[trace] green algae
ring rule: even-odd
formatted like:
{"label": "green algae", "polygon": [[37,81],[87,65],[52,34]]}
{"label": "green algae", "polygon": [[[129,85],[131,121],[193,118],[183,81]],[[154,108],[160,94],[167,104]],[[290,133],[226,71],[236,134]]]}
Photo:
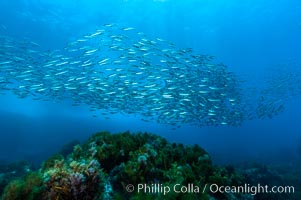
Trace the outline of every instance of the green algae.
{"label": "green algae", "polygon": [[[140,133],[132,134],[128,132],[116,134],[112,134],[108,132],[101,132],[91,136],[83,145],[75,144],[72,152],[66,155],[57,154],[51,157],[43,163],[40,169],[20,179],[11,181],[7,186],[2,196],[2,200],[25,199],[48,199],[52,200],[79,199],[87,200],[92,199],[128,199],[132,200],[139,199],[179,199],[183,200],[194,199],[241,199],[246,197],[236,194],[231,195],[219,193],[211,193],[208,189],[203,189],[206,184],[231,185],[238,185],[243,183],[244,179],[236,171],[214,166],[208,153],[203,149],[197,145],[186,145],[169,142],[162,137],[147,133]],[[148,191],[141,188],[143,185],[150,188],[155,185],[162,188],[174,188],[168,192],[163,194],[162,190],[152,191]],[[133,185],[133,190],[128,192],[127,188],[128,185]]]}

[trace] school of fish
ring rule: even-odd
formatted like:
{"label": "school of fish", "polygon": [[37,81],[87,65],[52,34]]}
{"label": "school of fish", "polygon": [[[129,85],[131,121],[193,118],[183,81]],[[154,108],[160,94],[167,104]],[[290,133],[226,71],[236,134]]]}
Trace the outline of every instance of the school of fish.
{"label": "school of fish", "polygon": [[20,98],[30,97],[36,100],[61,100],[72,99],[74,107],[85,104],[89,106],[91,111],[99,111],[99,115],[120,114],[137,114],[145,121],[153,121],[178,127],[184,124],[202,126],[210,126],[225,125],[236,126],[249,119],[271,117],[283,111],[283,102],[277,97],[265,98],[268,94],[260,94],[257,100],[258,105],[251,100],[252,106],[244,100],[246,95],[241,86],[240,81],[235,74],[229,71],[225,65],[214,63],[212,56],[197,54],[190,48],[179,49],[171,42],[158,38],[149,39],[144,33],[136,31],[133,27],[121,27],[115,24],[107,24],[98,28],[95,32],[87,34],[76,40],[68,43],[63,49],[48,51],[40,50],[39,44],[29,40],[18,40],[5,35],[0,36],[0,93],[12,92]]}

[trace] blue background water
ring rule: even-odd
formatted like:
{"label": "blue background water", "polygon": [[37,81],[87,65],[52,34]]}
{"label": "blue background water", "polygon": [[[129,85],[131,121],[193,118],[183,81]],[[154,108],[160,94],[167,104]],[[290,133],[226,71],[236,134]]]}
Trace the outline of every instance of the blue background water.
{"label": "blue background water", "polygon": [[[98,26],[109,23],[117,23],[135,28],[151,37],[158,37],[172,41],[179,47],[191,47],[197,52],[216,56],[217,61],[225,63],[229,69],[248,81],[261,82],[265,75],[274,67],[281,64],[294,63],[294,68],[300,68],[301,36],[301,2],[297,0],[244,0],[143,0],[47,0],[0,0],[0,33],[18,38],[27,37],[40,44],[45,49],[53,49],[62,48],[67,42],[93,30]],[[295,97],[287,101],[285,112],[270,120],[261,120],[247,121],[240,127],[206,127],[202,128],[185,126],[174,131],[168,126],[142,122],[138,117],[116,115],[107,120],[100,118],[93,118],[87,107],[72,107],[70,102],[41,102],[28,99],[19,99],[12,94],[0,95],[0,160],[8,160],[29,159],[35,162],[39,162],[57,150],[64,144],[74,139],[83,140],[95,132],[105,130],[116,132],[130,130],[152,132],[166,137],[171,141],[200,144],[212,155],[215,162],[237,163],[252,160],[263,162],[282,162],[289,163],[294,162],[301,157],[301,125],[301,97]],[[288,70],[301,70],[290,67]]]}

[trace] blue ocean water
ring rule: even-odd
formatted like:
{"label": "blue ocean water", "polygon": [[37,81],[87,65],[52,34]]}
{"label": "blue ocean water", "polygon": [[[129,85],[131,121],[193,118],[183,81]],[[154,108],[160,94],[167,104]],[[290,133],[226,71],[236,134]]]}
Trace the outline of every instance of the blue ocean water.
{"label": "blue ocean water", "polygon": [[[119,24],[126,27],[133,27],[151,37],[159,37],[172,42],[179,48],[191,48],[196,52],[215,56],[216,62],[221,62],[228,66],[229,70],[245,81],[246,87],[250,83],[260,89],[268,76],[288,71],[293,74],[300,74],[301,20],[301,2],[297,0],[270,0],[266,1],[254,0],[239,1],[235,0],[224,1],[220,0],[133,0],[89,1],[79,0],[75,1],[67,0],[16,0],[10,1],[0,0],[0,34],[19,39],[27,38],[39,44],[41,49],[45,51],[65,48],[66,44],[104,24]],[[285,111],[270,119],[245,120],[240,127],[223,126],[215,127],[201,127],[185,125],[175,130],[169,125],[141,121],[138,115],[111,115],[110,119],[94,118],[86,105],[74,107],[70,101],[48,102],[33,100],[29,98],[21,99],[9,92],[0,96],[0,128],[1,132],[0,149],[0,160],[7,161],[26,159],[38,163],[60,149],[63,144],[75,139],[84,140],[97,131],[106,130],[113,132],[119,132],[129,130],[134,132],[141,131],[150,132],[164,136],[169,140],[189,144],[196,143],[205,148],[212,156],[215,163],[239,163],[252,160],[259,162],[278,163],[291,163],[300,160],[301,156],[300,148],[301,144],[301,99],[297,94],[285,98]],[[301,87],[291,82],[290,87],[299,88],[299,95]]]}

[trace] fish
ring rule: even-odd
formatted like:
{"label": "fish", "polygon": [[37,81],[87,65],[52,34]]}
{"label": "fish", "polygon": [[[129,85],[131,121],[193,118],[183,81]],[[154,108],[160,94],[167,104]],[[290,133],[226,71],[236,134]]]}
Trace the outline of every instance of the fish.
{"label": "fish", "polygon": [[293,81],[301,84],[300,73],[291,73],[283,72],[280,78],[270,81],[271,86],[259,92],[257,96],[252,93],[241,84],[241,80],[222,63],[215,63],[214,56],[199,53],[190,48],[177,48],[174,43],[160,37],[151,38],[131,27],[124,27],[117,24],[105,24],[94,31],[81,35],[66,44],[62,44],[63,48],[44,51],[41,45],[33,41],[14,38],[7,35],[0,35],[0,94],[10,91],[20,98],[32,97],[33,101],[56,101],[73,100],[73,106],[88,105],[93,112],[99,110],[102,116],[119,113],[129,115],[140,115],[144,121],[162,123],[177,128],[183,125],[201,126],[238,126],[246,120],[269,118],[279,114],[284,111],[284,103],[283,96],[297,95],[301,93],[301,89],[294,86]]}

